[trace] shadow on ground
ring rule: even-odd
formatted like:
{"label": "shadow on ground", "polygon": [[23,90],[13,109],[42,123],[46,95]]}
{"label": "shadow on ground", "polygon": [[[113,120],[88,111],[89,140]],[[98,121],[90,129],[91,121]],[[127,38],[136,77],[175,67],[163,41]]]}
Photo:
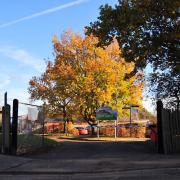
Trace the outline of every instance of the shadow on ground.
{"label": "shadow on ground", "polygon": [[10,156],[6,157],[1,155],[0,158],[1,164],[0,179],[5,180],[19,180],[40,179],[44,180],[57,179],[71,179],[75,180],[80,179],[105,179],[109,180],[114,179],[155,179],[161,180],[176,179],[180,179],[180,157],[177,155],[164,155],[156,153],[154,146],[150,141],[113,141],[90,141],[70,140],[60,139],[57,145],[48,149],[44,149],[40,151],[36,151],[23,155],[23,157],[14,157]]}
{"label": "shadow on ground", "polygon": [[129,158],[127,159],[145,158],[148,156],[156,156],[156,152],[154,144],[149,141],[133,141],[129,142],[123,141],[116,141],[112,142],[106,141],[90,141],[68,140],[64,140],[60,142],[59,141],[58,145],[52,148],[45,149],[42,151],[37,151],[23,155],[23,156],[28,157],[42,159],[60,159],[64,160],[81,159],[94,159],[99,158],[97,159],[106,158]]}

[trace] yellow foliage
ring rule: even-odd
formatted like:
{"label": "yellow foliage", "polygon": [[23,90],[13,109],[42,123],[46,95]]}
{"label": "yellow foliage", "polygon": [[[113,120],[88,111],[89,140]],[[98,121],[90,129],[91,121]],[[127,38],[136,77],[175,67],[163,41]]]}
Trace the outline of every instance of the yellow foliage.
{"label": "yellow foliage", "polygon": [[71,131],[74,127],[73,123],[71,121],[67,123],[67,127],[68,131]]}
{"label": "yellow foliage", "polygon": [[133,71],[134,67],[134,63],[127,63],[122,57],[117,40],[114,38],[113,42],[108,47],[97,47],[98,42],[98,38],[92,35],[83,37],[70,31],[66,31],[60,40],[55,35],[53,38],[55,61],[48,64],[46,71],[40,79],[36,78],[30,81],[30,92],[34,99],[35,98],[47,99],[48,103],[52,103],[54,107],[69,99],[71,100],[68,105],[72,110],[75,106],[78,111],[74,113],[80,112],[92,118],[95,114],[96,108],[103,104],[108,103],[121,112],[122,107],[127,104],[141,104],[142,90],[143,85],[141,82],[142,78],[138,79],[140,77],[134,76],[128,79],[124,79],[126,75]]}

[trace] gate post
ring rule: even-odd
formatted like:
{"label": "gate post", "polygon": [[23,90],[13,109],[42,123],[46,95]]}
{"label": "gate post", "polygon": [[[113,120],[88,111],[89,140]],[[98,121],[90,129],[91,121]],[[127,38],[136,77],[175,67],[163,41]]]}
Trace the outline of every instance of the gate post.
{"label": "gate post", "polygon": [[15,99],[13,101],[13,112],[12,127],[12,145],[11,143],[12,147],[12,154],[15,155],[16,155],[17,149],[17,135],[18,121],[18,101],[19,100]]}
{"label": "gate post", "polygon": [[11,130],[10,125],[10,105],[6,104],[7,105],[3,106],[2,113],[2,153],[6,154],[10,154],[10,128]]}
{"label": "gate post", "polygon": [[157,103],[157,125],[158,139],[158,153],[164,153],[164,149],[163,138],[163,133],[162,122],[163,124],[162,119],[162,114],[163,104],[161,100],[158,100]]}

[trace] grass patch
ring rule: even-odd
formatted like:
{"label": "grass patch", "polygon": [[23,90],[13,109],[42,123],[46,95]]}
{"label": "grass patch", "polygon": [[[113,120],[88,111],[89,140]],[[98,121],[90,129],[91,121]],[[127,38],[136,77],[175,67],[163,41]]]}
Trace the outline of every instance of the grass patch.
{"label": "grass patch", "polygon": [[[57,146],[58,143],[55,141],[51,139],[49,139],[45,137],[44,136],[44,140],[43,142],[42,136],[33,134],[21,134],[19,135],[18,136],[17,153],[18,154],[23,154],[27,152],[35,151],[37,149],[41,149],[39,148],[43,149],[44,148]],[[2,136],[0,133],[0,150],[2,146]]]}
{"label": "grass patch", "polygon": [[44,140],[43,141],[42,136],[38,135],[30,134],[21,134],[23,135],[18,135],[18,148],[17,153],[20,154],[24,154],[24,153],[33,151],[37,149],[51,147],[56,146],[58,143],[56,141],[49,139],[45,137],[44,136]]}
{"label": "grass patch", "polygon": [[57,144],[57,142],[47,138],[44,135],[44,141],[42,137],[43,136],[38,135],[30,134],[23,135],[25,134],[20,134],[22,135],[18,135],[18,146],[21,146],[23,144],[30,145],[36,147],[44,145],[47,146],[52,146]]}
{"label": "grass patch", "polygon": [[70,135],[61,134],[59,137],[59,139],[70,139],[74,140],[72,139],[76,140],[80,139],[93,138],[92,136],[88,135],[76,135],[68,134]]}

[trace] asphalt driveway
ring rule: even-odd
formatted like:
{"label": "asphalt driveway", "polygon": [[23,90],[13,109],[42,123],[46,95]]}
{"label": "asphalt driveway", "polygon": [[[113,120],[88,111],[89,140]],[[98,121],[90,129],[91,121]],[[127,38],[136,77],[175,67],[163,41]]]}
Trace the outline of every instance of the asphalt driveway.
{"label": "asphalt driveway", "polygon": [[25,155],[21,157],[8,157],[0,155],[1,168],[0,169],[0,179],[5,180],[40,179],[46,180],[53,179],[104,179],[134,179],[180,179],[180,155],[160,155],[155,152],[152,144],[148,141],[139,141],[121,142],[85,141],[65,140],[61,140],[58,146],[54,147],[54,148]]}
{"label": "asphalt driveway", "polygon": [[135,159],[141,159],[150,155],[152,158],[158,154],[155,151],[155,146],[148,140],[144,140],[138,141],[138,139],[135,141],[113,141],[115,142],[109,141],[91,141],[69,140],[65,139],[67,140],[61,140],[59,141],[59,145],[45,152],[35,152],[31,154],[27,154],[26,157],[36,158],[41,159],[60,159],[64,160],[73,159],[89,159],[114,158]]}

